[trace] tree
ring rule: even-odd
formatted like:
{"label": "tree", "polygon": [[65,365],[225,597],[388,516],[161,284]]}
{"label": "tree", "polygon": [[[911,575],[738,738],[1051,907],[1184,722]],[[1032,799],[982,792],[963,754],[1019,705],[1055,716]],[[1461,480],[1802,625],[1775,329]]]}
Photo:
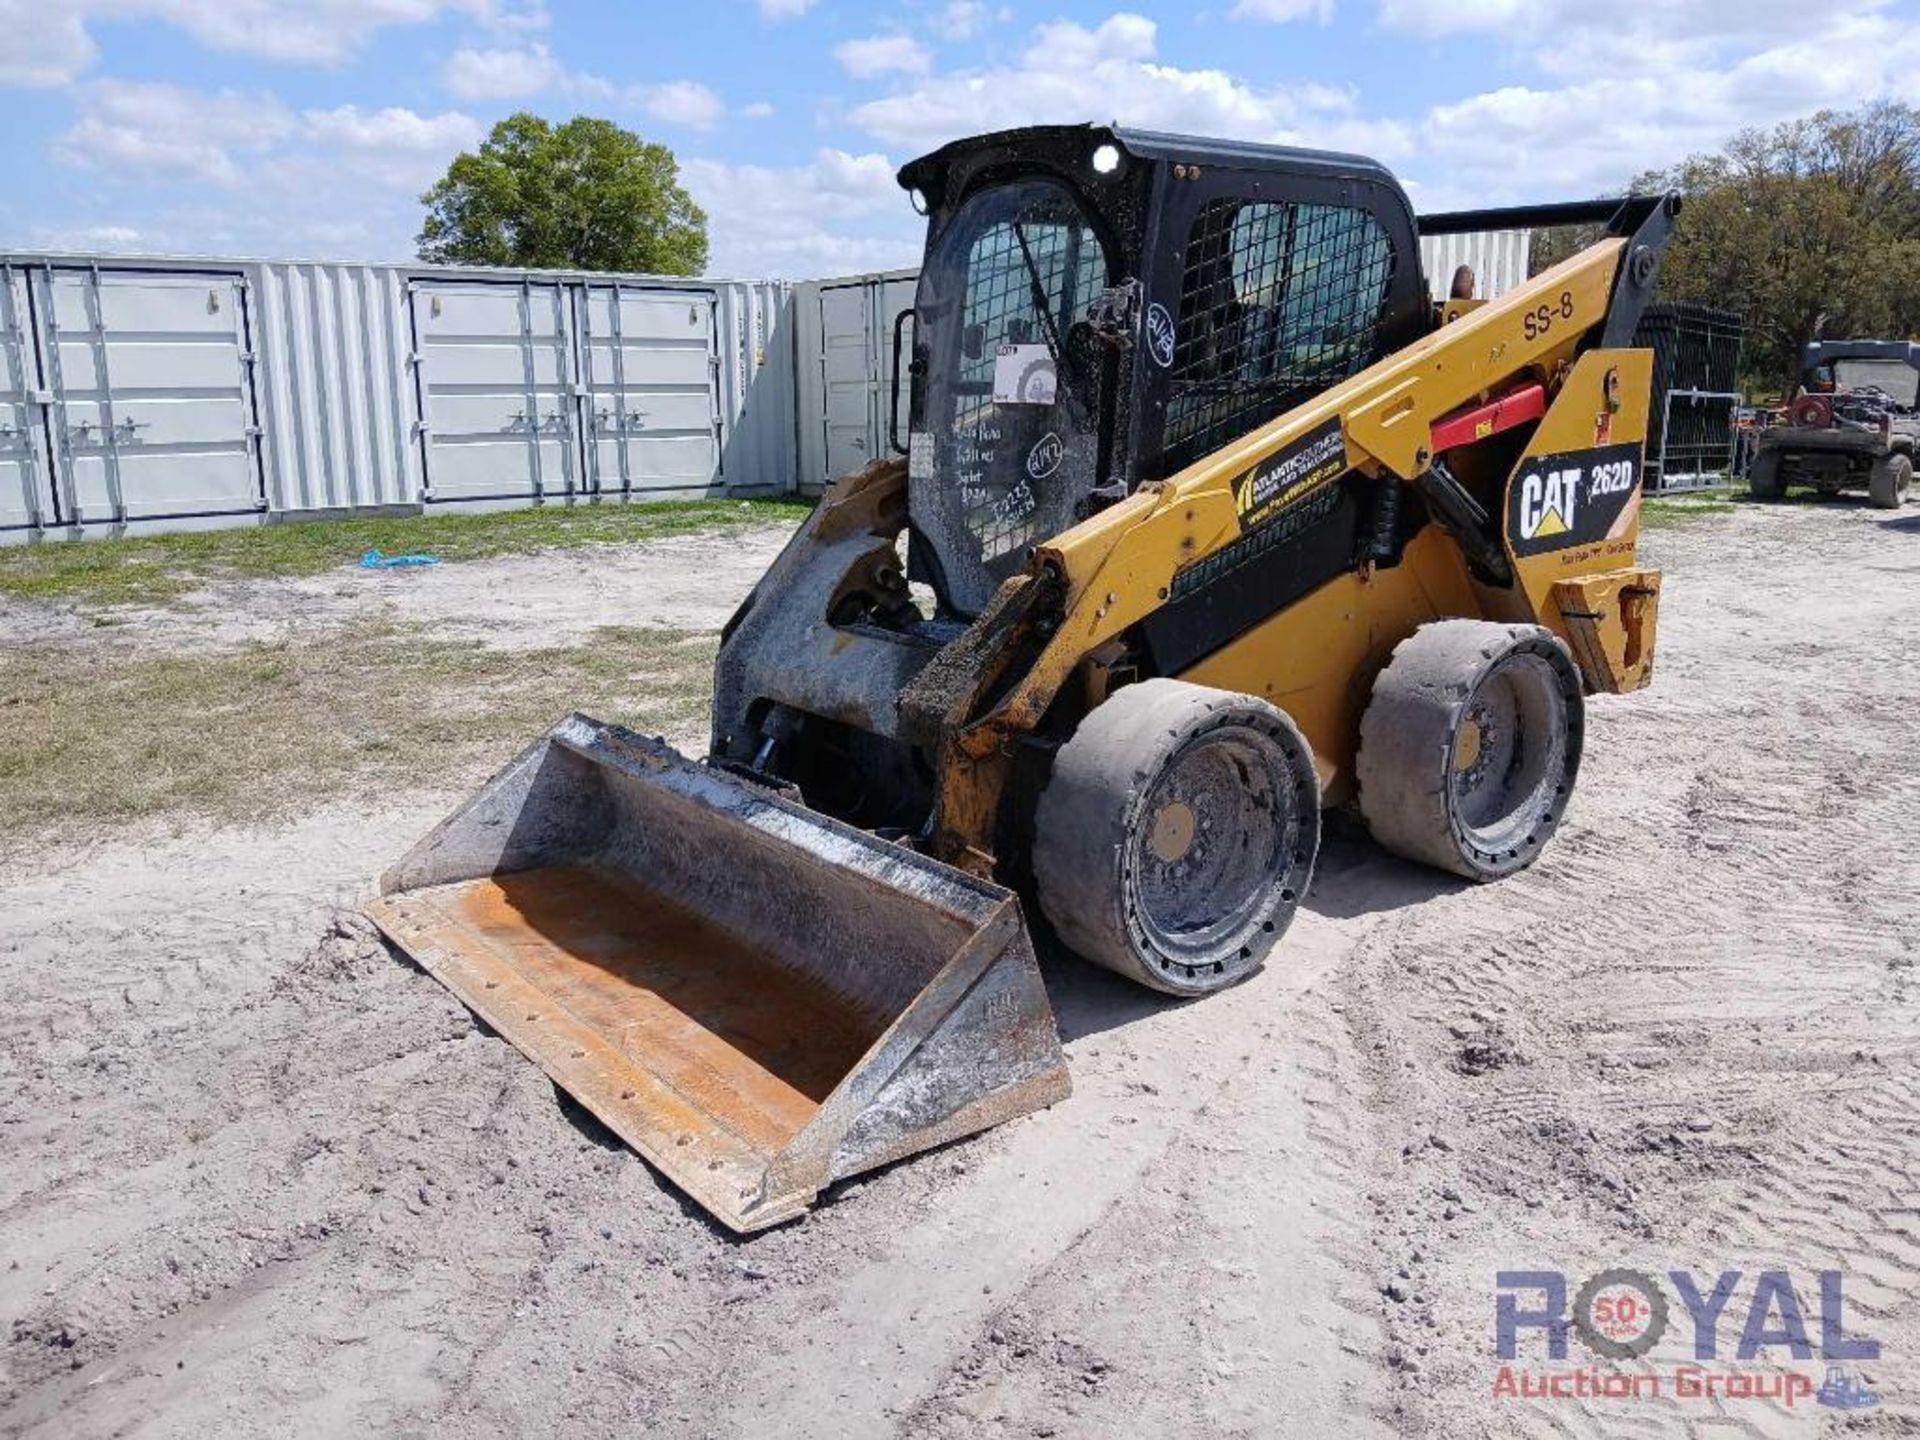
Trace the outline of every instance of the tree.
{"label": "tree", "polygon": [[[1768,129],[1743,130],[1718,154],[1695,155],[1669,170],[1641,175],[1630,187],[1639,194],[1673,188],[1684,193],[1683,211],[1662,265],[1658,293],[1661,299],[1695,302],[1737,311],[1746,328],[1745,370],[1759,385],[1789,393],[1798,381],[1803,347],[1814,339],[1870,336],[1895,338],[1920,332],[1920,110],[1883,101],[1849,113],[1826,111]],[[1583,236],[1548,235],[1537,249],[1536,264],[1563,258]]]}
{"label": "tree", "polygon": [[673,152],[605,120],[581,116],[556,127],[533,114],[518,113],[498,123],[476,153],[461,153],[421,201],[428,208],[417,243],[422,260],[440,263],[691,275],[705,267],[708,252],[705,214],[681,185]]}

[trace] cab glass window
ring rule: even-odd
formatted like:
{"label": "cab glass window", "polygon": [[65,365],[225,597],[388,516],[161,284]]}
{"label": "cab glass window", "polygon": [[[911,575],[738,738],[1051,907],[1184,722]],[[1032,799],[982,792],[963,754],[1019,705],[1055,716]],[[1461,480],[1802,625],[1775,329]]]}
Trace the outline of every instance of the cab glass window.
{"label": "cab glass window", "polygon": [[1211,202],[1198,214],[1187,244],[1163,449],[1166,472],[1177,471],[1239,435],[1362,369],[1378,357],[1383,315],[1396,260],[1389,237],[1371,212],[1350,207],[1228,199]]}

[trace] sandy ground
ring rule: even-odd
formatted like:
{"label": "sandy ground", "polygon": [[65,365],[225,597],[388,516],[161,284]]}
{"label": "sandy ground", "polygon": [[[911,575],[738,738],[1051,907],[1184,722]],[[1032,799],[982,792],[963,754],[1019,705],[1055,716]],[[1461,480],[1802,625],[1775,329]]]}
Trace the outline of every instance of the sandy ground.
{"label": "sandy ground", "polygon": [[793,527],[774,524],[618,546],[593,545],[473,563],[369,570],[355,566],[308,578],[216,582],[163,609],[121,605],[102,610],[33,604],[0,596],[0,648],[30,641],[84,643],[99,637],[102,618],[118,637],[145,646],[191,652],[258,641],[277,641],[321,628],[388,619],[433,626],[438,634],[493,646],[527,648],[574,643],[597,627],[639,625],[717,631],[780,550]]}
{"label": "sandy ground", "polygon": [[[10,1436],[497,1435],[787,1436],[1782,1435],[1920,1430],[1920,878],[1912,706],[1920,691],[1920,519],[1840,504],[1741,510],[1649,538],[1668,575],[1655,689],[1593,704],[1587,764],[1565,828],[1533,871],[1470,889],[1336,836],[1278,960],[1244,987],[1205,1002],[1172,1006],[1071,959],[1047,961],[1077,1090],[1053,1110],[842,1187],[804,1221],[741,1243],[716,1230],[427,977],[385,950],[353,912],[382,865],[446,809],[447,796],[419,795],[379,812],[318,812],[284,829],[154,832],[45,853],[0,886],[0,1432]],[[1728,1366],[1756,1270],[1790,1271],[1817,1337],[1818,1269],[1843,1270],[1849,1331],[1878,1339],[1882,1358],[1855,1366],[1882,1401],[1854,1414],[1747,1399],[1519,1400],[1494,1396],[1496,1272],[1559,1269],[1572,1284],[1608,1266],[1744,1275],[1720,1334]],[[401,613],[462,619],[459,594],[499,593],[521,561],[409,578]],[[559,566],[538,594],[543,626],[582,606]],[[623,559],[571,582],[653,594]],[[1821,1374],[1777,1347],[1741,1370]],[[1690,1330],[1678,1322],[1652,1368],[1688,1358]]]}

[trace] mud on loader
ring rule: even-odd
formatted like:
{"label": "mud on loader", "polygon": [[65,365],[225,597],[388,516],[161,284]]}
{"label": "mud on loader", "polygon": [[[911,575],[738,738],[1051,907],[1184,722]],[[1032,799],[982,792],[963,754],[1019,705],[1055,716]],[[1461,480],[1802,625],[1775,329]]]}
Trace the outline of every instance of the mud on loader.
{"label": "mud on loader", "polygon": [[[796,1216],[831,1182],[1063,1099],[1070,1081],[1026,922],[1036,920],[1083,957],[1172,996],[1202,996],[1247,978],[1278,944],[1309,888],[1324,807],[1354,804],[1380,844],[1473,881],[1494,880],[1533,862],[1567,807],[1581,757],[1584,694],[1633,690],[1649,680],[1660,575],[1634,564],[1651,361],[1629,343],[1678,204],[1672,197],[1417,219],[1389,173],[1357,157],[1086,127],[1043,127],[954,143],[900,171],[930,224],[908,348],[905,454],[837,480],[723,631],[706,759],[576,713],[531,747],[390,870],[370,913],[390,937],[712,1214],[741,1232]],[[1492,301],[1429,301],[1419,234],[1608,219],[1598,244]]]}

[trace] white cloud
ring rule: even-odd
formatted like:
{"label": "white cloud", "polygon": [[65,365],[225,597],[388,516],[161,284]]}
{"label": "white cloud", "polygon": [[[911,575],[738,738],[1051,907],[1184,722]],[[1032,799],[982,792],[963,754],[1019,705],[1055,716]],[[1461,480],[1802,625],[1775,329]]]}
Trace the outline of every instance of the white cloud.
{"label": "white cloud", "polygon": [[0,0],[0,34],[6,37],[7,56],[0,60],[0,84],[47,86],[66,83],[80,76],[94,61],[98,50],[86,27],[91,20],[147,18],[170,24],[209,49],[280,62],[338,64],[362,52],[377,33],[391,27],[424,24],[446,15],[460,16],[489,29],[513,32],[541,28],[548,20],[541,4],[515,4],[508,0]]}
{"label": "white cloud", "polygon": [[648,115],[663,122],[698,129],[710,129],[725,113],[725,105],[715,93],[703,84],[691,81],[679,81],[663,84],[638,87],[642,106]]}
{"label": "white cloud", "polygon": [[1316,19],[1323,25],[1331,21],[1334,8],[1333,0],[1237,0],[1230,13],[1232,18],[1282,23],[1311,18]]}
{"label": "white cloud", "polygon": [[1116,120],[1139,126],[1227,137],[1271,141],[1296,137],[1306,122],[1351,108],[1352,96],[1320,85],[1259,87],[1218,69],[1185,69],[1156,62],[1157,26],[1143,15],[1121,12],[1092,27],[1065,20],[1040,26],[1016,64],[927,75],[900,93],[855,106],[849,117],[853,124],[891,145],[924,150],[960,136],[1022,125]]}
{"label": "white cloud", "polygon": [[948,0],[929,22],[936,33],[949,40],[966,40],[981,32],[993,16],[984,0]]}
{"label": "white cloud", "polygon": [[917,262],[922,224],[894,179],[895,167],[885,155],[823,148],[805,165],[782,167],[731,164],[696,158],[682,164],[682,178],[709,216],[710,268],[715,274],[766,275],[805,278],[912,265]]}
{"label": "white cloud", "polygon": [[125,225],[101,224],[66,227],[36,227],[30,233],[32,247],[40,250],[119,254],[142,252],[151,253],[164,247],[155,243],[145,231]]}
{"label": "white cloud", "polygon": [[442,80],[452,94],[469,101],[513,101],[554,93],[576,101],[623,106],[640,111],[661,122],[701,130],[710,129],[725,115],[726,105],[708,86],[691,80],[621,86],[595,75],[572,71],[553,56],[546,45],[537,43],[518,47],[456,50],[443,68]]}
{"label": "white cloud", "polygon": [[902,35],[886,35],[851,40],[835,45],[833,53],[843,69],[856,78],[869,78],[891,73],[922,74],[931,68],[931,56],[926,47],[910,37]]}
{"label": "white cloud", "polygon": [[1516,26],[1532,20],[1532,11],[1539,7],[1526,0],[1380,0],[1379,19],[1385,27],[1431,36],[1470,32],[1510,33]]}
{"label": "white cloud", "polygon": [[275,96],[229,91],[206,95],[163,83],[100,81],[87,85],[80,95],[80,114],[75,124],[54,141],[54,153],[62,162],[88,169],[184,175],[221,187],[237,187],[252,178],[243,158],[269,150],[295,132],[296,120]]}
{"label": "white cloud", "polygon": [[1278,131],[1273,138],[1275,143],[1361,155],[1391,166],[1397,165],[1419,154],[1418,125],[1392,119],[1375,119],[1328,114],[1310,116],[1294,127]]}
{"label": "white cloud", "polygon": [[455,111],[424,117],[409,109],[393,106],[374,111],[348,105],[329,110],[309,110],[302,115],[305,138],[319,143],[361,150],[392,150],[408,152],[452,153],[479,142],[482,127],[473,117]]}
{"label": "white cloud", "polygon": [[[85,196],[25,231],[42,244],[108,251],[344,256],[393,259],[407,254],[420,217],[417,196],[442,173],[454,154],[479,142],[482,123],[459,109],[430,114],[398,105],[335,105],[296,109],[274,94],[251,88],[200,90],[172,83],[104,79],[75,83],[63,99],[73,109],[69,121],[46,145],[58,166],[86,173]],[[463,8],[490,23],[509,16],[537,24],[536,12],[493,7],[476,2]],[[394,0],[387,13],[395,14],[415,0]],[[325,11],[329,0],[314,0],[305,10]]]}
{"label": "white cloud", "polygon": [[800,17],[813,7],[815,0],[758,0],[758,7],[762,16],[769,21],[778,22]]}
{"label": "white cloud", "polygon": [[774,106],[768,102],[762,101],[754,101],[741,106],[737,113],[744,118],[751,119],[763,119],[771,117],[775,112]]}
{"label": "white cloud", "polygon": [[68,83],[92,64],[98,51],[86,31],[80,11],[39,0],[0,0],[0,34],[5,36],[4,48],[0,48],[0,85],[51,87]]}
{"label": "white cloud", "polygon": [[520,48],[457,49],[443,67],[442,78],[447,89],[458,98],[471,101],[509,100],[535,96],[559,84],[567,73],[543,43]]}
{"label": "white cloud", "polygon": [[[1676,162],[1692,152],[1715,150],[1739,129],[1772,124],[1826,107],[1848,109],[1871,97],[1920,98],[1920,22],[1878,13],[1824,16],[1817,30],[1761,25],[1743,42],[1696,31],[1676,48],[1643,50],[1636,68],[1588,69],[1584,61],[1563,85],[1512,85],[1434,107],[1417,128],[1422,152],[1419,172],[1446,205],[1578,197],[1621,188],[1637,173]],[[1675,9],[1688,0],[1666,0]]]}
{"label": "white cloud", "polygon": [[270,206],[334,205],[339,194],[413,196],[443,172],[450,158],[480,140],[480,122],[456,110],[428,116],[404,108],[362,109],[355,105],[294,112],[273,96],[228,90],[211,95],[167,84],[96,81],[79,92],[80,116],[54,143],[54,157],[128,186],[177,186],[182,177],[224,190],[251,190],[274,198]]}
{"label": "white cloud", "polygon": [[1049,65],[1068,69],[1094,66],[1111,61],[1149,60],[1155,52],[1157,41],[1157,23],[1138,14],[1123,12],[1114,14],[1092,29],[1070,21],[1058,21],[1038,27],[1024,63],[1033,71]]}

